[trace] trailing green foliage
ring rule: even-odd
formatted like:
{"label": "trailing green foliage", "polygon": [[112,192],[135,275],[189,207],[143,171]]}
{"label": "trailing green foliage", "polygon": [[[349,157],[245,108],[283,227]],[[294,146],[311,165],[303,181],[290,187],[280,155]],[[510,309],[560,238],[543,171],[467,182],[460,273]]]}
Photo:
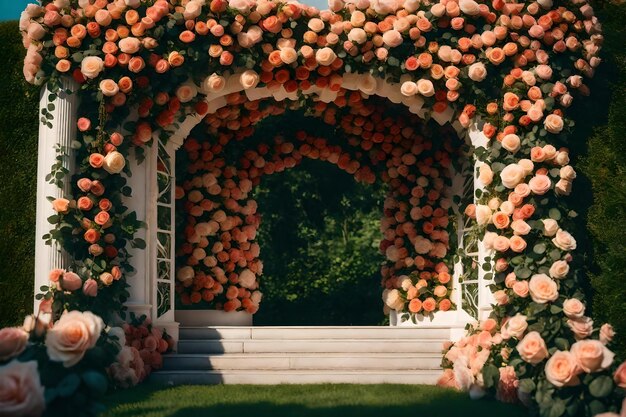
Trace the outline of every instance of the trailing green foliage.
{"label": "trailing green foliage", "polygon": [[38,123],[37,119],[39,88],[25,84],[22,72],[24,52],[16,22],[0,23],[0,55],[2,59],[2,81],[0,89],[0,180],[0,258],[0,327],[20,323],[26,314],[32,310],[33,296],[33,270],[34,264],[37,152]]}
{"label": "trailing green foliage", "polygon": [[587,226],[593,240],[593,251],[592,258],[595,265],[591,272],[591,282],[594,292],[593,312],[596,323],[609,322],[614,326],[618,335],[616,349],[622,357],[626,356],[626,303],[624,299],[626,292],[626,179],[626,161],[624,152],[626,144],[626,56],[623,43],[626,38],[626,29],[623,24],[626,18],[626,5],[617,6],[609,5],[603,10],[606,16],[605,25],[606,41],[610,66],[618,71],[615,82],[607,89],[612,92],[607,125],[597,129],[588,142],[588,155],[581,164],[584,174],[589,178],[593,192],[593,203],[588,213]]}

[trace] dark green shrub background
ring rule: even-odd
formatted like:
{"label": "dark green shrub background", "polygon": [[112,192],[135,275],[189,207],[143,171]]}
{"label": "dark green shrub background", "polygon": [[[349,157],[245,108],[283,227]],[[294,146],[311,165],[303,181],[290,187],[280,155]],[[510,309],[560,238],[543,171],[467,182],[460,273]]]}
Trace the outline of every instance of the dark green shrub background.
{"label": "dark green shrub background", "polygon": [[[579,120],[572,145],[573,161],[580,174],[575,189],[576,210],[581,213],[581,229],[578,234],[580,253],[585,256],[593,293],[593,314],[597,324],[608,321],[614,324],[619,334],[618,341],[622,358],[626,353],[626,259],[626,98],[626,57],[624,52],[626,5],[617,6],[606,2],[594,2],[595,9],[604,25],[606,40],[603,55],[605,61],[591,85],[592,95],[589,99],[576,101],[571,114]],[[26,86],[20,73],[24,54],[16,22],[0,24],[0,48],[2,80],[0,84],[0,200],[0,318],[0,326],[18,323],[32,309],[35,206],[38,88]],[[295,178],[306,183],[310,175],[306,168],[275,176],[263,185],[274,194]],[[332,241],[328,245],[304,250],[306,256],[337,252]],[[295,303],[290,307],[266,300],[268,314],[274,308],[293,308],[295,312],[302,311]],[[266,266],[267,279],[272,280],[287,264],[275,264],[276,270]],[[314,291],[325,291],[312,285],[309,289],[313,300],[320,301],[324,298]],[[270,253],[273,249],[265,246],[263,257],[267,264],[272,262]],[[260,238],[271,239],[271,220]],[[327,258],[319,259],[317,264],[329,267],[334,263]],[[315,230],[320,236],[330,231],[324,226]],[[332,215],[333,221],[342,221],[340,212]],[[303,200],[303,196],[296,193],[291,201]],[[373,218],[371,214],[363,210],[363,219]],[[377,285],[372,286],[370,281],[364,286],[378,290]],[[329,282],[315,279],[316,286]],[[358,241],[363,235],[357,233],[352,236]],[[287,293],[292,285],[283,285]],[[356,272],[361,266],[350,265]],[[303,263],[302,258],[291,261]],[[585,222],[589,234],[584,233]],[[320,309],[331,308],[320,304]],[[298,257],[303,255],[301,246]]]}

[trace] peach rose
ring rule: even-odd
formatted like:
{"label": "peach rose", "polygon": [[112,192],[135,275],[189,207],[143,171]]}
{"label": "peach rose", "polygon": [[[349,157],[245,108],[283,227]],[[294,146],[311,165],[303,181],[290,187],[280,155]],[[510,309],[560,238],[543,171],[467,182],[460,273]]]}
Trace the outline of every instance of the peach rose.
{"label": "peach rose", "polygon": [[497,229],[504,229],[508,227],[510,223],[510,219],[508,215],[500,211],[495,213],[494,213],[492,217],[492,222]]}
{"label": "peach rose", "polygon": [[109,97],[115,96],[119,91],[119,87],[118,85],[114,80],[110,79],[105,79],[100,82],[99,87],[102,92],[103,95]]}
{"label": "peach rose", "polygon": [[521,146],[521,142],[519,136],[515,134],[508,134],[503,137],[501,143],[502,147],[512,153],[516,153],[520,148]]}
{"label": "peach rose", "polygon": [[552,278],[557,279],[561,279],[566,277],[569,271],[570,267],[568,262],[564,260],[559,260],[554,262],[551,266],[549,270],[549,274]]}
{"label": "peach rose", "polygon": [[510,300],[505,290],[498,290],[493,293],[493,296],[495,300],[498,305],[504,305],[508,304]]}
{"label": "peach rose", "polygon": [[573,299],[568,299],[564,301],[563,306],[563,312],[568,318],[573,319],[580,318],[584,316],[585,308],[584,304],[579,300],[575,298],[571,298]]}
{"label": "peach rose", "polygon": [[546,193],[550,189],[551,185],[551,181],[547,175],[536,175],[535,177],[531,178],[528,184],[532,192],[537,195],[542,195]]}
{"label": "peach rose", "polygon": [[566,251],[570,251],[576,249],[577,246],[576,241],[571,235],[571,234],[566,231],[559,229],[556,234],[552,241],[559,249]]}
{"label": "peach rose", "polygon": [[134,54],[139,51],[142,42],[138,39],[133,37],[128,37],[121,39],[118,43],[120,50],[124,53],[130,54]]}
{"label": "peach rose", "polygon": [[541,336],[537,331],[531,331],[517,344],[516,348],[523,360],[533,365],[536,365],[544,360],[549,354],[545,342]]}
{"label": "peach rose", "polygon": [[425,79],[420,79],[417,83],[417,87],[419,94],[426,97],[430,97],[434,95],[435,93],[434,85],[433,85],[432,81]]}
{"label": "peach rose", "polygon": [[24,329],[16,327],[9,327],[0,329],[0,361],[6,361],[15,357],[22,353],[27,346],[29,335]]}
{"label": "peach rose", "polygon": [[615,336],[615,331],[612,325],[607,323],[606,323],[601,326],[599,334],[599,340],[605,345],[611,342]]}
{"label": "peach rose", "polygon": [[493,172],[488,164],[481,164],[479,168],[479,174],[478,178],[481,183],[486,186],[491,184],[493,180]]}
{"label": "peach rose", "polygon": [[591,373],[601,371],[610,367],[614,360],[615,355],[601,342],[597,340],[582,340],[572,344],[570,351],[575,358],[578,365],[581,370],[587,373]]}
{"label": "peach rose", "polygon": [[547,380],[557,387],[570,386],[578,385],[580,381],[577,375],[579,371],[578,368],[578,364],[575,357],[572,353],[565,351],[556,351],[547,362],[545,368],[545,372]]}
{"label": "peach rose", "polygon": [[107,173],[112,174],[118,174],[124,169],[125,165],[125,160],[124,156],[120,153],[116,151],[112,151],[107,154],[104,158],[102,166]]}
{"label": "peach rose", "polygon": [[500,176],[503,185],[507,188],[512,189],[524,180],[525,175],[524,169],[520,165],[516,164],[510,164],[504,168],[500,174]]}
{"label": "peach rose", "polygon": [[569,319],[567,322],[568,325],[574,334],[574,335],[577,340],[581,340],[586,338],[590,336],[593,332],[593,321],[588,317],[583,316],[583,317],[576,319]]}
{"label": "peach rose", "polygon": [[44,395],[44,387],[41,385],[37,361],[22,362],[15,360],[0,368],[0,416],[15,416],[34,417],[42,415],[46,407]]}
{"label": "peach rose", "polygon": [[558,133],[562,131],[564,125],[562,117],[558,115],[554,114],[550,114],[545,118],[544,122],[544,126],[548,132],[553,133]]}
{"label": "peach rose", "polygon": [[434,298],[430,297],[429,297],[423,301],[422,306],[425,312],[431,312],[435,310],[436,306],[436,302]]}
{"label": "peach rose", "polygon": [[619,366],[618,367],[615,372],[613,378],[617,386],[621,388],[626,389],[626,361]]}
{"label": "peach rose", "polygon": [[65,367],[70,367],[76,364],[83,358],[86,351],[94,347],[99,338],[104,326],[102,319],[90,312],[81,312],[74,310],[75,311],[65,312],[46,335],[46,339],[47,353],[51,360],[62,362]]}
{"label": "peach rose", "polygon": [[572,182],[568,180],[562,179],[561,179],[556,183],[555,188],[555,193],[558,195],[564,195],[566,196],[570,194],[572,189]]}
{"label": "peach rose", "polygon": [[254,88],[258,85],[259,81],[259,76],[255,71],[251,70],[247,70],[240,75],[240,82],[244,89],[249,89]]}
{"label": "peach rose", "polygon": [[90,56],[84,58],[81,62],[81,72],[86,78],[91,79],[95,78],[101,73],[104,68],[104,63],[102,59],[98,57],[94,56]]}
{"label": "peach rose", "polygon": [[492,217],[492,212],[491,207],[490,209],[488,205],[479,204],[475,206],[475,215],[478,225],[485,225],[489,223],[491,221]]}
{"label": "peach rose", "polygon": [[52,201],[52,209],[58,213],[64,214],[68,212],[69,211],[69,207],[70,201],[64,198],[58,198]]}
{"label": "peach rose", "polygon": [[402,44],[403,42],[403,38],[401,34],[401,33],[396,30],[392,29],[383,33],[383,43],[389,47],[393,48],[398,46]]}
{"label": "peach rose", "polygon": [[400,90],[401,94],[407,97],[410,97],[416,95],[418,91],[416,83],[411,81],[405,81],[401,86]]}
{"label": "peach rose", "polygon": [[179,99],[181,103],[187,103],[197,96],[198,91],[195,85],[191,82],[186,82],[177,88],[176,93],[177,98]]}
{"label": "peach rose", "polygon": [[68,291],[74,291],[82,287],[82,281],[80,277],[76,273],[72,272],[67,272],[63,274],[60,280],[60,285],[63,290]]}
{"label": "peach rose", "polygon": [[249,269],[245,269],[240,273],[239,278],[239,285],[244,288],[252,289],[256,281],[256,275]]}
{"label": "peach rose", "polygon": [[318,49],[316,52],[315,57],[317,62],[321,65],[327,66],[332,64],[335,59],[336,59],[336,55],[334,51],[330,48],[328,47],[323,47],[325,48]]}
{"label": "peach rose", "polygon": [[506,322],[501,331],[502,337],[505,339],[510,339],[512,336],[520,340],[528,327],[527,316],[526,316],[519,313],[514,316],[510,318]]}
{"label": "peach rose", "polygon": [[523,220],[521,219],[516,219],[518,220],[514,220],[511,224],[511,227],[516,235],[526,235],[530,233],[531,229],[530,225]]}
{"label": "peach rose", "polygon": [[514,293],[518,296],[522,298],[526,298],[528,296],[529,292],[529,285],[527,281],[516,281],[512,288]]}
{"label": "peach rose", "polygon": [[540,304],[544,304],[548,302],[555,301],[558,297],[559,294],[556,282],[548,276],[544,274],[534,274],[529,281],[529,289],[531,297],[533,301]]}

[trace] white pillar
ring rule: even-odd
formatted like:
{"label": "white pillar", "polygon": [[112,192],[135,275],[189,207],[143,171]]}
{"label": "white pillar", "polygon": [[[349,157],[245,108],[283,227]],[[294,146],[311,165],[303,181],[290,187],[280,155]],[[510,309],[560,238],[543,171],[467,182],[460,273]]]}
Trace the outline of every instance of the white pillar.
{"label": "white pillar", "polygon": [[[51,269],[67,267],[69,260],[66,254],[55,244],[51,246],[45,244],[42,236],[48,233],[52,225],[46,220],[55,213],[47,197],[58,198],[67,196],[71,188],[69,181],[74,166],[72,147],[72,143],[76,138],[76,129],[78,102],[77,94],[66,94],[64,90],[77,91],[77,84],[71,78],[62,78],[61,83],[61,91],[54,97],[50,97],[51,93],[47,86],[42,89],[40,99],[39,117],[45,118],[41,110],[47,111],[53,117],[45,122],[40,121],[38,148],[36,222],[35,261],[35,295],[39,293],[41,285],[49,285],[48,274]],[[52,165],[56,162],[58,145],[67,153],[62,165],[71,173],[64,177],[64,186],[61,190],[55,183],[49,183],[45,178],[50,173]],[[34,300],[34,312],[38,310],[39,301]]]}

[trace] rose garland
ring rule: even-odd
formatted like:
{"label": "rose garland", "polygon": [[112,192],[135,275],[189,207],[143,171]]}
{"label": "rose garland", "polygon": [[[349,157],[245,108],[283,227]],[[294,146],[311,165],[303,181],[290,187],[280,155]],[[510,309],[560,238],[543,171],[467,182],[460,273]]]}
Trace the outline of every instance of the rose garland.
{"label": "rose garland", "polygon": [[[382,269],[386,307],[415,314],[429,314],[436,309],[445,310],[451,309],[448,262],[449,232],[451,203],[449,187],[451,140],[443,135],[435,144],[424,139],[418,128],[419,118],[402,116],[402,109],[394,108],[387,110],[394,117],[385,116],[385,105],[378,100],[362,100],[360,95],[348,94],[352,106],[340,108],[337,104],[312,103],[313,115],[332,125],[341,125],[331,140],[312,136],[303,131],[290,131],[283,126],[272,127],[277,133],[273,144],[259,143],[255,149],[246,141],[244,151],[237,152],[238,162],[232,165],[234,140],[239,141],[253,134],[255,124],[272,115],[283,113],[288,104],[246,100],[242,94],[228,95],[230,105],[205,118],[211,132],[209,140],[188,139],[184,146],[188,156],[188,177],[182,177],[176,194],[187,220],[181,225],[186,234],[179,252],[181,268],[177,271],[177,289],[183,304],[195,304],[205,301],[212,307],[229,311],[241,309],[253,313],[257,311],[261,296],[258,290],[257,276],[262,272],[259,245],[254,241],[260,218],[255,215],[257,204],[248,195],[262,177],[295,166],[305,157],[331,162],[355,176],[355,180],[372,183],[378,178],[390,184],[391,188],[386,203],[381,228],[384,236],[380,248],[388,261]],[[346,102],[346,93],[343,89],[338,92],[337,103]]]}
{"label": "rose garland", "polygon": [[[330,1],[330,10],[322,11],[295,3],[241,0],[185,1],[96,0],[45,0],[42,7],[30,5],[21,21],[27,53],[24,70],[27,81],[38,83],[71,74],[82,86],[79,93],[82,99],[78,159],[83,188],[74,186],[75,195],[55,204],[61,214],[49,220],[56,226],[49,238],[60,241],[76,260],[71,271],[58,271],[50,277],[58,279],[47,294],[58,316],[66,305],[119,312],[125,296],[124,271],[129,272],[124,250],[139,223],[120,204],[125,187],[120,175],[130,142],[139,146],[150,142],[155,132],[166,138],[165,128],[172,127],[179,115],[213,113],[210,103],[225,87],[223,75],[245,72],[233,79],[251,94],[259,85],[281,96],[307,92],[330,102],[352,73],[366,74],[355,88],[366,94],[384,94],[422,114],[443,120],[451,114],[464,129],[479,120],[488,143],[473,152],[483,164],[478,172],[487,190],[467,213],[485,228],[485,244],[495,252],[494,293],[499,304],[479,332],[451,348],[456,384],[494,391],[497,385],[502,399],[518,384],[523,398],[533,398],[542,414],[556,416],[616,410],[616,386],[626,388],[623,364],[611,378],[615,365],[610,354],[591,337],[599,334],[583,311],[575,257],[567,200],[575,174],[567,162],[567,132],[573,123],[564,116],[574,96],[589,94],[584,79],[593,75],[603,37],[592,9],[585,1],[510,3],[494,0],[489,4],[469,0],[430,2],[387,0]],[[110,209],[84,214],[76,205],[79,192],[99,204],[102,198],[112,202]],[[371,75],[398,83],[396,89],[372,83]],[[120,126],[132,107],[137,107],[138,121]],[[123,272],[119,280],[107,284],[112,273],[115,265]],[[94,297],[96,288],[110,298]],[[481,360],[469,360],[479,352]],[[88,112],[101,107],[99,115]],[[506,328],[516,324],[518,332]]]}

